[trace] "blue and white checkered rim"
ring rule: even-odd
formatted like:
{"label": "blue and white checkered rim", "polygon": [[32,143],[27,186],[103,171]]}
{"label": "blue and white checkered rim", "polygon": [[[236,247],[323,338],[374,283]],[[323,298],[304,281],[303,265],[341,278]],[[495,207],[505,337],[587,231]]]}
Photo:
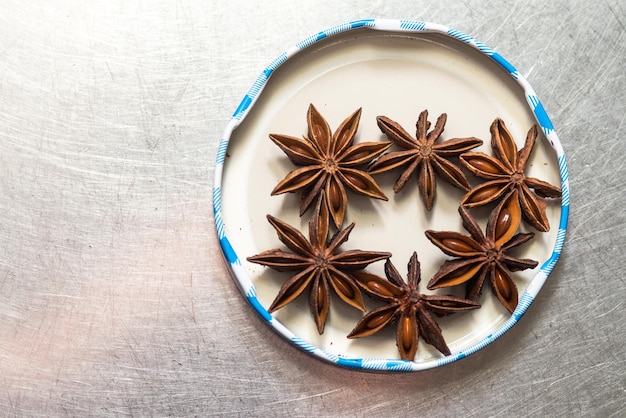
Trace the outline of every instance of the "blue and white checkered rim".
{"label": "blue and white checkered rim", "polygon": [[[217,153],[213,195],[214,215],[218,237],[223,253],[237,284],[245,295],[248,301],[263,319],[279,333],[297,347],[320,359],[337,365],[354,369],[376,371],[418,371],[440,366],[454,362],[478,351],[497,339],[517,323],[531,304],[552,271],[561,253],[566,233],[570,202],[569,177],[565,155],[558,137],[548,116],[535,92],[518,70],[496,52],[468,35],[442,25],[419,21],[379,19],[366,19],[354,21],[329,28],[303,40],[281,54],[263,70],[244,97],[229,121],[220,140]],[[223,167],[230,137],[233,131],[243,120],[265,86],[274,70],[296,53],[325,38],[362,27],[391,32],[424,32],[444,34],[475,48],[497,63],[511,75],[523,89],[529,106],[558,158],[562,191],[561,214],[557,237],[551,256],[543,263],[525,291],[521,295],[517,308],[508,320],[493,332],[480,341],[448,356],[425,362],[416,362],[405,360],[377,358],[349,358],[341,357],[323,350],[298,337],[272,316],[258,301],[255,288],[239,257],[231,245],[225,233],[222,217],[221,198],[221,187]]]}

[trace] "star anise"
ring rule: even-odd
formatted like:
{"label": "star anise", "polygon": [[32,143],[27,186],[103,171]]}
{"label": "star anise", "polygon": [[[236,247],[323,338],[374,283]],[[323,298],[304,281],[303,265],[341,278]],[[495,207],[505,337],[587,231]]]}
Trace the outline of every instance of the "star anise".
{"label": "star anise", "polygon": [[388,200],[372,176],[365,171],[365,167],[389,148],[390,144],[382,142],[366,142],[354,145],[354,139],[360,119],[361,112],[360,108],[342,122],[333,135],[328,124],[311,103],[307,112],[308,134],[303,139],[277,134],[270,134],[270,139],[281,148],[293,163],[300,167],[290,172],[272,191],[272,195],[301,191],[300,216],[306,212],[313,202],[323,193],[335,226],[340,230],[344,219],[348,200],[346,187],[359,194],[378,199]]}
{"label": "star anise", "polygon": [[360,290],[349,273],[363,269],[370,264],[390,257],[391,253],[355,250],[338,251],[338,247],[346,241],[354,227],[354,223],[339,231],[329,241],[329,213],[323,196],[318,201],[314,214],[309,222],[309,240],[297,229],[270,215],[266,217],[277,232],[279,240],[294,253],[285,252],[280,249],[267,250],[257,255],[247,258],[248,261],[270,267],[278,271],[292,271],[296,273],[284,283],[269,309],[270,314],[296,299],[306,288],[310,287],[310,308],[316,322],[318,332],[322,335],[329,310],[330,298],[330,286],[342,301],[362,311],[365,310]]}
{"label": "star anise", "polygon": [[508,255],[508,251],[534,238],[534,233],[517,233],[521,220],[521,210],[517,199],[511,198],[501,202],[490,214],[484,234],[476,221],[463,206],[458,207],[463,223],[463,227],[469,232],[470,236],[455,232],[438,232],[430,230],[425,232],[428,239],[445,253],[458,259],[445,261],[428,285],[429,290],[467,283],[466,298],[473,300],[478,300],[486,279],[490,282],[492,291],[509,312],[513,313],[518,303],[518,292],[517,287],[508,271],[519,271],[536,267],[538,263],[530,259],[521,259]]}
{"label": "star anise", "polygon": [[466,191],[471,190],[468,181],[461,169],[448,160],[452,157],[457,156],[482,144],[482,140],[473,137],[452,139],[439,143],[435,143],[443,132],[447,117],[446,112],[439,116],[433,130],[428,133],[431,123],[427,121],[428,111],[424,110],[420,114],[416,124],[416,138],[414,138],[397,123],[385,116],[377,116],[377,122],[379,127],[388,139],[403,150],[390,152],[380,157],[370,168],[369,173],[378,174],[400,167],[406,167],[392,189],[397,193],[402,189],[410,177],[417,171],[418,186],[426,205],[427,210],[432,210],[436,189],[436,182],[435,173],[439,175],[442,179],[456,187]]}
{"label": "star anise", "polygon": [[[511,191],[515,191],[522,209],[523,217],[528,223],[538,230],[544,232],[548,231],[550,227],[546,214],[546,203],[538,199],[535,195],[546,198],[556,198],[561,196],[561,189],[536,178],[526,176],[524,172],[537,136],[537,126],[533,125],[528,132],[524,147],[518,152],[516,144],[502,119],[496,118],[490,127],[491,135],[491,144],[495,158],[483,153],[469,152],[461,155],[460,160],[471,172],[477,176],[488,180],[469,191],[461,200],[461,204],[468,208],[479,206],[502,199]],[[536,194],[531,193],[532,188]]]}
{"label": "star anise", "polygon": [[442,316],[456,312],[474,309],[481,307],[478,303],[452,296],[420,294],[418,287],[421,279],[420,264],[416,253],[414,252],[408,264],[408,283],[406,283],[389,259],[385,264],[385,274],[388,280],[366,272],[358,272],[353,274],[357,280],[358,284],[369,294],[388,303],[371,311],[361,319],[347,338],[358,338],[372,335],[393,322],[397,322],[396,341],[401,358],[407,360],[413,360],[417,350],[419,337],[445,355],[450,355],[451,353],[442,335],[441,329],[432,315]]}

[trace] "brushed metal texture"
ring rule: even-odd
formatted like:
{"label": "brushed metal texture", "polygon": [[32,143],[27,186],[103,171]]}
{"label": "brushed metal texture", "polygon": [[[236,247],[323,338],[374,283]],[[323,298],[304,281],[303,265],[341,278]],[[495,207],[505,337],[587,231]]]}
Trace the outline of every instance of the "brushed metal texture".
{"label": "brushed metal texture", "polygon": [[[216,415],[299,416],[476,416],[499,415],[566,416],[622,416],[626,414],[625,281],[620,266],[625,265],[626,215],[624,208],[626,81],[623,70],[626,53],[626,6],[619,0],[598,3],[575,0],[493,2],[476,0],[437,2],[395,0],[366,3],[350,1],[247,2],[185,1],[98,2],[5,0],[0,6],[0,373],[0,410],[7,416],[204,416]],[[228,119],[262,68],[288,46],[326,27],[365,17],[403,18],[443,23],[474,36],[503,55],[530,80],[551,117],[565,149],[571,174],[572,213],[564,252],[553,274],[522,321],[493,345],[457,363],[438,369],[407,375],[365,374],[326,365],[295,349],[267,328],[240,296],[221,257],[213,226],[211,192],[217,142]]]}

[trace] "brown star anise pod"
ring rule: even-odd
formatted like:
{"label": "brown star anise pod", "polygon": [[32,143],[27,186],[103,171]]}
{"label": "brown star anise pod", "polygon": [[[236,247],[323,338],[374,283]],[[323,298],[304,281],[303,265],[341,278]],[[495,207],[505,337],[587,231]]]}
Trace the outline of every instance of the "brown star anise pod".
{"label": "brown star anise pod", "polygon": [[521,259],[508,255],[508,251],[534,238],[534,233],[517,233],[521,220],[521,210],[517,199],[506,199],[490,213],[485,235],[476,221],[463,206],[458,207],[463,223],[463,227],[469,232],[470,236],[455,232],[438,232],[430,230],[425,232],[428,239],[445,253],[458,259],[445,261],[428,285],[428,289],[435,289],[467,283],[466,298],[473,300],[478,300],[486,279],[490,282],[492,291],[509,312],[513,313],[518,303],[518,293],[517,288],[508,271],[519,271],[536,267],[538,263],[530,259]]}
{"label": "brown star anise pod", "polygon": [[378,174],[400,167],[406,167],[404,171],[393,187],[394,192],[399,192],[413,174],[417,171],[418,186],[426,205],[427,210],[431,210],[434,202],[436,187],[436,172],[442,179],[456,187],[466,191],[471,190],[468,181],[461,169],[449,161],[450,157],[457,156],[482,144],[482,140],[473,137],[452,139],[439,143],[435,143],[443,132],[447,117],[446,112],[439,116],[433,130],[428,132],[431,124],[427,121],[428,111],[424,110],[420,114],[416,124],[416,138],[414,138],[397,123],[385,116],[377,116],[377,122],[379,127],[388,139],[403,150],[390,152],[379,158],[370,168],[369,173]]}
{"label": "brown star anise pod", "polygon": [[[524,173],[527,162],[534,146],[537,135],[537,126],[533,125],[528,132],[524,147],[518,152],[516,144],[501,118],[496,118],[490,127],[491,135],[491,144],[495,158],[483,153],[469,152],[460,156],[461,161],[474,175],[488,180],[469,191],[461,200],[461,204],[468,208],[484,205],[508,196],[509,192],[514,192],[521,206],[524,219],[537,230],[544,232],[548,231],[550,227],[546,214],[546,203],[538,199],[535,195],[546,198],[556,198],[561,196],[561,189],[537,178],[527,177]],[[532,188],[536,194],[531,193]]]}
{"label": "brown star anise pod", "polygon": [[270,314],[296,299],[306,288],[310,287],[310,308],[316,322],[318,332],[322,335],[329,310],[330,298],[329,291],[330,287],[346,303],[360,310],[365,311],[360,290],[349,273],[363,269],[371,263],[389,258],[391,253],[355,250],[338,251],[338,247],[346,241],[354,227],[354,223],[339,231],[329,240],[329,213],[322,195],[316,206],[315,213],[309,222],[309,240],[295,228],[274,217],[267,215],[269,221],[275,229],[279,238],[293,253],[283,251],[279,249],[268,250],[247,259],[248,261],[270,267],[278,271],[292,271],[296,273],[284,283],[269,309]]}
{"label": "brown star anise pod", "polygon": [[322,193],[323,194],[334,223],[338,230],[342,226],[348,201],[346,187],[359,194],[378,199],[388,200],[374,179],[365,171],[365,167],[389,148],[390,144],[381,142],[366,142],[353,145],[361,114],[360,108],[342,122],[333,135],[328,123],[311,103],[307,112],[308,134],[303,139],[277,134],[270,134],[270,139],[281,148],[294,164],[301,167],[290,172],[274,189],[271,194],[275,195],[291,192],[302,191],[300,203],[300,217]]}
{"label": "brown star anise pod", "polygon": [[416,253],[414,252],[408,264],[408,283],[405,282],[393,264],[388,259],[385,264],[385,274],[388,280],[366,272],[357,272],[353,274],[360,286],[369,294],[386,302],[386,305],[373,310],[363,317],[349,334],[347,338],[358,338],[372,335],[394,321],[397,322],[396,341],[401,358],[407,360],[413,360],[417,350],[419,337],[445,355],[450,355],[451,353],[442,335],[441,329],[432,315],[442,316],[456,312],[474,309],[481,307],[478,303],[452,296],[436,295],[425,295],[420,293],[418,287],[421,279],[420,264]]}

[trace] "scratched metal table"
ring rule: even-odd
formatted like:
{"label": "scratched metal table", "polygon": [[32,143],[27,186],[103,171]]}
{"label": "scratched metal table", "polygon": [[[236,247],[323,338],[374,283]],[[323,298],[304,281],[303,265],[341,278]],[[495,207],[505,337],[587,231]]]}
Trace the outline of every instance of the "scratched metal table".
{"label": "scratched metal table", "polygon": [[[180,416],[235,415],[478,416],[506,414],[542,416],[622,416],[626,415],[625,282],[624,276],[626,228],[624,177],[626,94],[626,4],[618,0],[595,2],[575,0],[497,2],[473,0],[453,2],[393,1],[367,3],[351,1],[204,2],[153,2],[7,1],[0,6],[0,410],[7,416]],[[365,374],[324,364],[295,349],[262,323],[238,292],[221,257],[213,225],[211,191],[218,140],[229,117],[262,68],[288,46],[326,27],[365,17],[407,18],[442,23],[474,36],[502,54],[526,76],[540,96],[557,129],[568,158],[571,175],[572,210],[565,250],[556,269],[521,322],[494,344],[461,361],[441,368],[413,374]]]}

